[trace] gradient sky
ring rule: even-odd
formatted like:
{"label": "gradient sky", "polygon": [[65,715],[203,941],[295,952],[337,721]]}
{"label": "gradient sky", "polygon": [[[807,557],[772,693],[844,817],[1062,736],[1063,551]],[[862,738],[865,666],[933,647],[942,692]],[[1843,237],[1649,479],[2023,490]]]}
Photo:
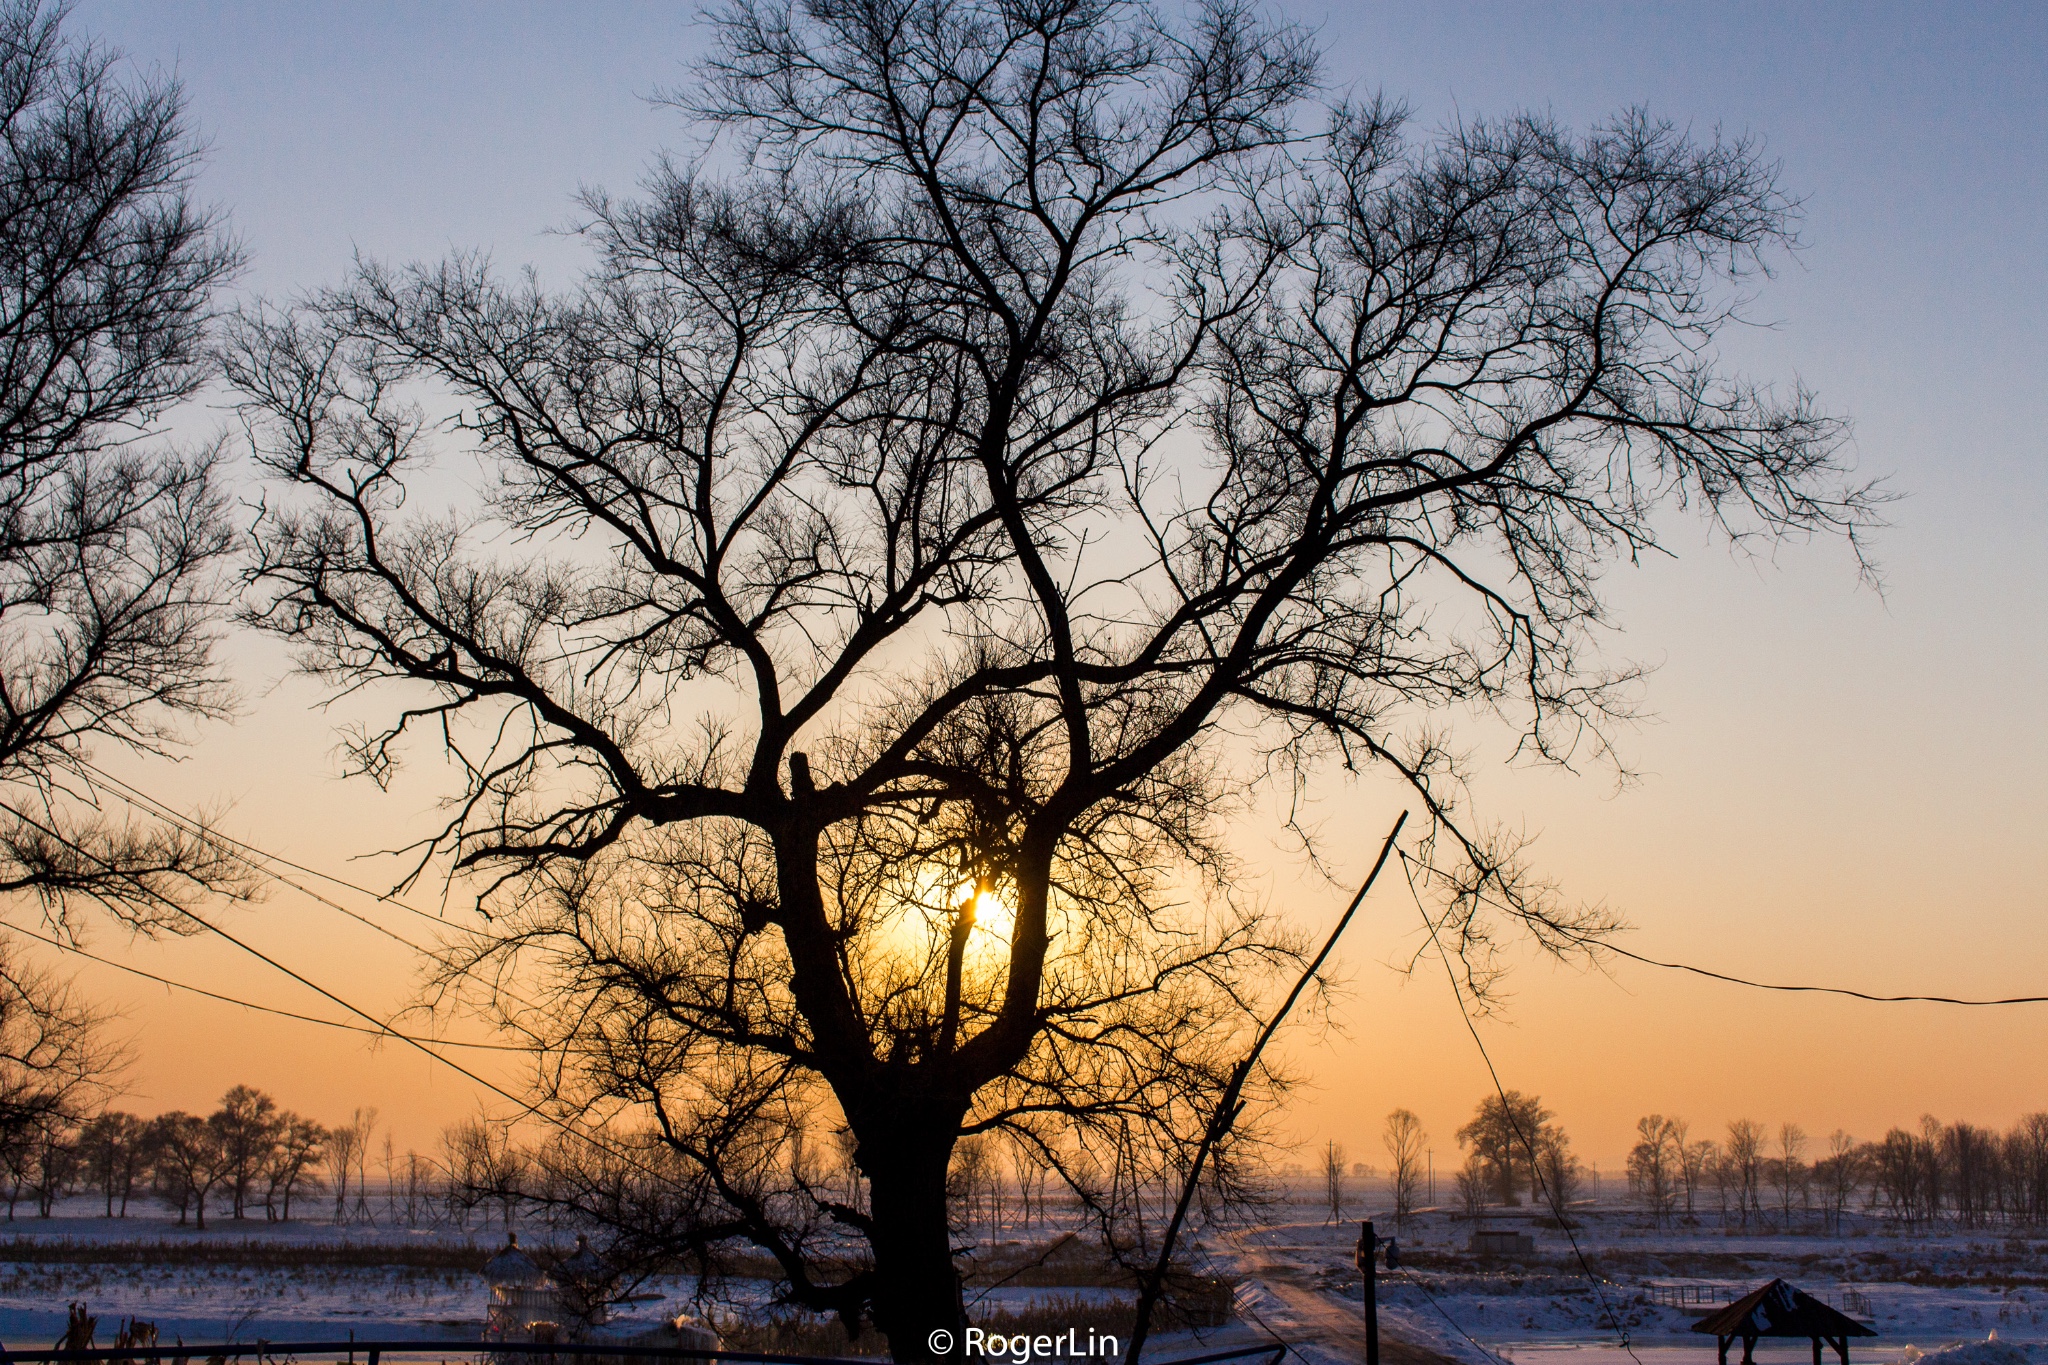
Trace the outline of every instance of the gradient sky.
{"label": "gradient sky", "polygon": [[[1634,950],[1770,979],[1944,994],[2048,994],[2048,720],[2048,545],[2039,529],[2048,510],[2048,6],[1352,5],[1286,9],[1322,32],[1332,84],[1405,97],[1424,125],[1535,106],[1579,125],[1634,102],[1696,128],[1760,134],[1806,205],[1805,250],[1768,288],[1731,352],[1755,373],[1802,378],[1856,423],[1859,464],[1906,495],[1876,547],[1888,580],[1883,597],[1858,587],[1845,549],[1820,543],[1747,559],[1674,522],[1675,558],[1612,572],[1619,655],[1658,665],[1648,696],[1656,718],[1624,738],[1638,782],[1618,791],[1611,774],[1493,770],[1477,788],[1485,812],[1539,834],[1540,864],[1573,894],[1623,911]],[[73,21],[142,61],[177,70],[213,149],[203,192],[229,210],[253,257],[245,288],[274,295],[336,279],[355,250],[397,261],[475,245],[564,281],[577,250],[558,235],[579,183],[627,190],[658,148],[687,149],[688,130],[644,97],[679,79],[702,34],[686,5],[144,4],[83,0]],[[1505,1084],[1543,1095],[1588,1157],[1613,1170],[1641,1113],[1682,1113],[1703,1133],[1742,1116],[1870,1137],[1927,1112],[2000,1124],[2048,1104],[2048,1006],[1976,1011],[1761,994],[1620,963],[1605,977],[1524,961],[1503,1015],[1480,1025]],[[202,1107],[240,1081],[325,1120],[361,1103],[383,1109],[403,1151],[477,1105],[477,1089],[416,1054],[184,997],[90,966],[90,989],[122,1004],[137,1045],[133,1108]],[[1395,882],[1373,898],[1347,949],[1348,987],[1328,1036],[1294,1044],[1309,1085],[1287,1122],[1304,1141],[1333,1137],[1379,1164],[1378,1118],[1397,1104],[1422,1114],[1441,1166],[1456,1148],[1451,1133],[1490,1083],[1439,971],[1391,972],[1415,948],[1415,908]],[[374,881],[380,869],[348,858],[396,841],[432,804],[430,783],[403,780],[390,796],[333,780],[332,716],[268,645],[237,643],[247,718],[212,732],[180,770],[126,769],[158,794],[223,811],[228,827],[296,860]],[[289,891],[233,918],[248,939],[371,1010],[389,1010],[412,986],[405,950]],[[182,980],[332,1018],[334,1007],[219,943],[136,944],[103,931],[96,949]],[[1367,851],[1400,806],[1388,786],[1327,791],[1327,828]],[[1326,920],[1346,893],[1304,881],[1276,848],[1264,875],[1306,924]]]}

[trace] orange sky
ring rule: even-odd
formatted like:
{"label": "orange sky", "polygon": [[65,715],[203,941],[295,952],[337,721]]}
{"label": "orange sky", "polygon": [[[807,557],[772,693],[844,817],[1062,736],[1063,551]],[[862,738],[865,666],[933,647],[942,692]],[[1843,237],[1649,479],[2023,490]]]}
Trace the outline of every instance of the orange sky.
{"label": "orange sky", "polygon": [[[2037,993],[2048,950],[2038,784],[1996,781],[1997,772],[2039,773],[2040,730],[2020,699],[1989,678],[1931,729],[1888,688],[1828,682],[1913,668],[1912,589],[1895,587],[1889,602],[1850,588],[1846,556],[1824,546],[1760,569],[1716,550],[1619,576],[1633,657],[1663,658],[1650,693],[1659,716],[1624,739],[1641,780],[1617,792],[1611,774],[1493,770],[1476,789],[1483,810],[1540,835],[1535,857],[1574,897],[1608,902],[1636,926],[1626,941],[1640,952],[1755,977],[1897,992],[1997,995]],[[1687,1116],[1705,1133],[1736,1117],[1797,1121],[1818,1139],[1839,1125],[1864,1138],[1927,1112],[1999,1124],[2048,1102],[2038,1083],[2048,1046],[2048,1007],[1975,1010],[1766,994],[1618,962],[1608,976],[1558,967],[1521,953],[1501,1014],[1479,1025],[1506,1085],[1544,1095],[1587,1158],[1614,1169],[1636,1116],[1653,1111]],[[200,1108],[233,1083],[251,1083],[324,1120],[369,1103],[385,1113],[401,1146],[430,1147],[440,1126],[476,1108],[478,1088],[408,1049],[175,995],[94,966],[84,976],[98,995],[121,1001],[139,1050],[133,1106]],[[1397,1104],[1421,1113],[1440,1150],[1490,1082],[1433,960],[1410,978],[1393,969],[1415,948],[1419,923],[1402,881],[1387,876],[1343,947],[1346,981],[1333,1033],[1290,1044],[1311,1082],[1287,1120],[1304,1142],[1337,1137],[1358,1160],[1378,1161],[1378,1120]],[[227,823],[260,846],[377,886],[378,862],[350,866],[348,856],[389,844],[429,807],[422,780],[401,781],[391,794],[330,778],[333,717],[307,709],[311,685],[294,679],[253,696],[245,722],[213,732],[184,766],[137,779],[157,794],[228,801]],[[290,889],[273,886],[267,902],[227,913],[236,933],[372,1012],[389,1013],[416,983],[405,951]],[[103,930],[94,946],[164,975],[323,1017],[346,1017],[331,1005],[217,941],[126,945]],[[1347,878],[1360,873],[1400,803],[1398,790],[1380,782],[1328,789],[1320,815]],[[1272,829],[1255,829],[1245,842],[1276,903],[1306,924],[1326,924],[1349,893],[1312,883]],[[338,891],[350,906],[415,937],[432,927]],[[464,1064],[510,1083],[517,1071],[504,1057],[472,1053]],[[266,648],[243,648],[256,680],[279,664]],[[1967,694],[1970,669],[1922,683]],[[451,1021],[447,1033],[479,1038],[475,1027]]]}
{"label": "orange sky", "polygon": [[[1685,122],[1762,131],[1807,205],[1806,254],[1771,285],[1733,359],[1760,374],[1798,375],[1856,420],[1861,464],[1908,494],[1876,548],[1890,573],[1884,598],[1859,589],[1841,546],[1786,546],[1762,563],[1740,559],[1681,524],[1673,558],[1611,573],[1618,655],[1659,665],[1646,694],[1656,718],[1623,738],[1641,783],[1616,793],[1609,774],[1490,769],[1475,792],[1483,813],[1540,834],[1536,858],[1571,894],[1620,909],[1638,950],[1733,972],[1894,992],[2048,995],[2048,729],[2040,707],[2048,681],[2048,346],[2038,320],[2048,313],[2048,94],[2038,10],[1928,15],[1812,7],[1567,13],[1508,7],[1407,9],[1361,4],[1318,9],[1336,83],[1385,84],[1430,120],[1530,104],[1579,122],[1640,99]],[[177,65],[214,150],[202,186],[231,210],[255,257],[250,288],[282,292],[335,277],[354,248],[399,258],[484,242],[507,264],[564,261],[559,225],[578,181],[624,187],[678,123],[639,97],[674,78],[693,38],[669,9],[619,6],[604,25],[546,11],[362,8],[326,15],[231,3],[199,8],[88,0],[79,21],[144,59]],[[1506,1085],[1543,1095],[1587,1157],[1613,1170],[1641,1113],[1683,1114],[1704,1134],[1739,1116],[1873,1137],[1924,1112],[1999,1124],[2047,1104],[2048,1006],[1976,1011],[1757,993],[1623,964],[1608,978],[1523,962],[1505,1015],[1481,1026]],[[406,1050],[166,993],[91,966],[89,988],[122,1005],[137,1048],[133,1108],[202,1107],[241,1082],[326,1121],[375,1104],[404,1148],[429,1149],[440,1126],[476,1106],[475,1088]],[[1379,1117],[1398,1104],[1421,1113],[1441,1160],[1488,1081],[1439,972],[1404,979],[1386,966],[1414,948],[1415,908],[1389,881],[1353,930],[1341,1035],[1298,1048],[1316,1083],[1289,1117],[1304,1142],[1334,1137],[1377,1165]],[[230,829],[296,860],[374,879],[349,856],[396,841],[432,806],[426,786],[402,780],[392,795],[333,780],[332,723],[268,646],[242,642],[236,652],[250,708],[177,768],[122,768],[160,797],[225,808]],[[266,904],[230,915],[239,933],[368,1008],[388,1012],[414,985],[401,950],[282,888]],[[128,944],[101,930],[94,947],[161,973],[321,1016],[334,1008],[218,943]],[[1328,828],[1358,873],[1400,804],[1391,788],[1330,786],[1323,796]],[[1258,833],[1254,857],[1287,913],[1324,923],[1350,892],[1311,884]]]}

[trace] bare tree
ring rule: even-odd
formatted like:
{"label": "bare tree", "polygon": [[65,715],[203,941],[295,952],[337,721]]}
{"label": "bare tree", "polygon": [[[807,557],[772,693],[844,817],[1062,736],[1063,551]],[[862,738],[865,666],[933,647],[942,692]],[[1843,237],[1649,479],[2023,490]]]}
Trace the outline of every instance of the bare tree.
{"label": "bare tree", "polygon": [[315,1192],[321,1184],[315,1170],[324,1158],[331,1134],[318,1123],[288,1111],[280,1115],[277,1136],[265,1173],[268,1183],[265,1200],[266,1215],[286,1221],[291,1219],[291,1203],[295,1193],[302,1185]]}
{"label": "bare tree", "polygon": [[245,1218],[250,1194],[256,1181],[270,1165],[285,1121],[271,1096],[247,1086],[235,1086],[227,1092],[211,1121],[221,1136],[228,1165],[224,1179],[230,1202],[231,1215],[236,1221]]}
{"label": "bare tree", "polygon": [[146,1170],[148,1158],[148,1123],[137,1116],[119,1111],[105,1110],[84,1123],[78,1144],[89,1178],[104,1195],[106,1217],[127,1217],[127,1206]]}
{"label": "bare tree", "polygon": [[350,1215],[357,1221],[371,1223],[375,1221],[367,1193],[368,1185],[367,1170],[372,1148],[372,1140],[379,1112],[376,1107],[359,1107],[353,1111],[351,1123],[358,1135],[354,1148],[355,1169],[354,1174],[355,1190],[354,1205]]}
{"label": "bare tree", "polygon": [[1408,1219],[1415,1210],[1424,1173],[1424,1165],[1428,1136],[1417,1116],[1404,1108],[1398,1108],[1387,1115],[1383,1129],[1383,1144],[1390,1158],[1390,1178],[1397,1232],[1403,1230]]}
{"label": "bare tree", "polygon": [[1779,1191],[1783,1226],[1789,1230],[1795,1194],[1803,1208],[1809,1191],[1809,1172],[1803,1157],[1808,1139],[1802,1126],[1788,1121],[1781,1124],[1778,1133],[1778,1155],[1771,1163],[1771,1173]]}
{"label": "bare tree", "polygon": [[1711,1167],[1718,1151],[1717,1145],[1709,1139],[1689,1140],[1689,1126],[1685,1120],[1673,1119],[1679,1150],[1679,1170],[1684,1194],[1687,1222],[1693,1222],[1697,1216],[1700,1190],[1710,1175]]}
{"label": "bare tree", "polygon": [[1338,1223],[1344,1220],[1344,1196],[1345,1152],[1341,1145],[1332,1140],[1327,1142],[1321,1154],[1320,1166],[1327,1223]]}
{"label": "bare tree", "polygon": [[154,1166],[165,1185],[164,1196],[176,1204],[181,1225],[190,1206],[199,1229],[205,1229],[206,1201],[227,1175],[232,1161],[220,1124],[187,1113],[175,1111],[158,1117],[152,1122]]}
{"label": "bare tree", "polygon": [[1749,1227],[1752,1215],[1762,1216],[1761,1194],[1765,1164],[1765,1131],[1761,1124],[1744,1118],[1728,1123],[1724,1154],[1737,1200],[1737,1210],[1743,1227]]}
{"label": "bare tree", "polygon": [[1838,1237],[1841,1233],[1845,1215],[1863,1179],[1865,1164],[1860,1145],[1845,1130],[1837,1129],[1829,1137],[1829,1156],[1814,1163],[1813,1174],[1825,1193],[1829,1229]]}
{"label": "bare tree", "polygon": [[1456,1173],[1456,1184],[1461,1208],[1469,1219],[1476,1221],[1482,1216],[1488,1203],[1488,1196],[1497,1188],[1497,1183],[1484,1158],[1475,1152],[1468,1155],[1464,1163]]}
{"label": "bare tree", "polygon": [[1631,1190],[1650,1212],[1655,1225],[1663,1225],[1671,1216],[1680,1184],[1684,1145],[1671,1120],[1661,1115],[1649,1115],[1638,1121],[1637,1129],[1638,1139],[1627,1157],[1627,1171]]}
{"label": "bare tree", "polygon": [[32,1185],[38,1217],[44,1219],[53,1217],[57,1201],[70,1192],[81,1168],[76,1129],[69,1126],[43,1125],[36,1134],[33,1148]]}
{"label": "bare tree", "polygon": [[[511,1125],[481,1116],[454,1124],[447,1135],[451,1159],[451,1181],[461,1187],[463,1200],[468,1207],[494,1201],[499,1204],[505,1229],[510,1230],[515,1209],[526,1192],[525,1183],[531,1168],[529,1158],[514,1141]],[[573,1152],[549,1164],[549,1170],[559,1175],[564,1161],[575,1158]],[[608,1164],[601,1169],[608,1172],[613,1168]]]}
{"label": "bare tree", "polygon": [[367,1204],[362,1185],[362,1172],[367,1159],[367,1151],[376,1116],[376,1109],[356,1108],[349,1123],[329,1131],[324,1150],[330,1184],[335,1196],[333,1221],[337,1224],[349,1222],[352,1215],[349,1199],[352,1184],[355,1191],[355,1217],[367,1217]]}
{"label": "bare tree", "polygon": [[214,658],[224,562],[232,546],[217,448],[181,454],[150,440],[161,415],[209,379],[210,294],[238,265],[217,215],[194,204],[190,186],[198,155],[175,80],[127,74],[114,54],[64,33],[67,6],[12,0],[0,5],[0,888],[35,901],[53,930],[74,935],[78,907],[96,904],[143,932],[189,930],[178,906],[205,889],[239,889],[244,881],[197,826],[139,822],[102,813],[94,745],[154,755],[178,743],[186,721],[225,715],[230,703]]}
{"label": "bare tree", "polygon": [[2006,1166],[2016,1186],[2015,1203],[2023,1222],[2032,1227],[2048,1226],[2048,1113],[2037,1112],[2021,1116],[2006,1137]]}
{"label": "bare tree", "polygon": [[106,1036],[106,1016],[80,999],[70,983],[14,959],[7,944],[0,941],[0,1161],[15,1178],[11,1200],[28,1186],[46,1154],[113,1093],[114,1084],[127,1061],[126,1050]]}
{"label": "bare tree", "polygon": [[1570,1205],[1580,1197],[1586,1178],[1586,1167],[1571,1150],[1570,1139],[1561,1126],[1553,1124],[1545,1127],[1536,1135],[1533,1165],[1538,1195],[1561,1225],[1568,1225]]}
{"label": "bare tree", "polygon": [[1939,1140],[1942,1163],[1949,1174],[1950,1197],[1956,1221],[1967,1227],[1983,1227],[1991,1217],[1998,1177],[1999,1143],[1995,1131],[1964,1122],[1956,1122],[1943,1127]]}
{"label": "bare tree", "polygon": [[1519,1190],[1526,1188],[1534,1195],[1538,1184],[1534,1165],[1543,1134],[1548,1130],[1552,1116],[1537,1096],[1526,1096],[1515,1089],[1483,1098],[1471,1120],[1457,1131],[1458,1141],[1481,1159],[1495,1184],[1495,1199],[1504,1204],[1519,1203]]}
{"label": "bare tree", "polygon": [[[637,202],[586,196],[593,271],[567,295],[499,281],[475,255],[403,271],[370,266],[299,308],[244,317],[229,356],[256,453],[278,482],[256,536],[251,616],[337,687],[393,683],[391,710],[352,741],[353,768],[382,782],[417,733],[456,754],[451,821],[416,852],[474,881],[495,918],[449,962],[449,983],[519,978],[493,1005],[545,1054],[543,1098],[616,1149],[643,1123],[682,1164],[704,1247],[750,1243],[772,1256],[790,1302],[879,1326],[902,1359],[965,1318],[947,1230],[946,1171],[961,1136],[998,1130],[1032,1144],[1089,1209],[1110,1210],[1199,1133],[1295,935],[1231,900],[1222,818],[1270,772],[1304,784],[1336,764],[1384,763],[1422,794],[1443,937],[1483,991],[1504,916],[1556,953],[1580,953],[1611,921],[1565,905],[1461,815],[1441,717],[1468,703],[1505,715],[1549,759],[1602,748],[1634,675],[1596,660],[1601,566],[1655,549],[1660,506],[1696,502],[1737,537],[1857,529],[1871,499],[1842,481],[1839,422],[1719,373],[1710,346],[1767,254],[1789,240],[1791,204],[1748,144],[1701,143],[1633,113],[1581,135],[1516,116],[1413,142],[1388,104],[1345,105],[1305,137],[1291,113],[1316,81],[1308,39],[1233,3],[1198,4],[1180,19],[1118,1],[738,0],[715,19],[715,51],[677,104],[752,153],[734,180],[664,163]],[[807,1203],[772,1156],[793,1130],[843,1122],[856,1134],[866,1207]],[[490,495],[440,520],[413,511],[442,429],[475,444],[496,474]],[[810,1256],[810,1217],[838,1219],[864,1252]]]}

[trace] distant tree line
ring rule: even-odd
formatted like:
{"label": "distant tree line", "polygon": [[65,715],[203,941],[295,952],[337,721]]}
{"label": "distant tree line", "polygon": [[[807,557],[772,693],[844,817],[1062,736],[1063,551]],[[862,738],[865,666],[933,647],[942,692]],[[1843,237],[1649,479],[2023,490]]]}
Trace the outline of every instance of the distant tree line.
{"label": "distant tree line", "polygon": [[[1786,1121],[1774,1129],[1749,1118],[1730,1121],[1720,1137],[1696,1136],[1687,1120],[1653,1113],[1640,1119],[1626,1165],[1629,1196],[1659,1226],[1712,1220],[1725,1227],[1771,1231],[1809,1229],[1839,1232],[1852,1213],[1911,1228],[1941,1222],[1967,1227],[2048,1227],[2048,1112],[2025,1115],[2006,1130],[1924,1116],[1915,1130],[1895,1126],[1878,1141],[1860,1141],[1840,1129],[1818,1151],[1802,1126]],[[1572,1152],[1569,1138],[1539,1097],[1511,1090],[1485,1098],[1455,1135],[1466,1157],[1452,1173],[1456,1204],[1470,1217],[1493,1207],[1529,1205],[1558,1214],[1584,1194],[1589,1171]],[[1416,1115],[1403,1107],[1387,1114],[1381,1140],[1389,1160],[1386,1185],[1397,1230],[1405,1225],[1423,1200],[1429,1137]],[[1343,1217],[1342,1148],[1333,1142],[1322,1152],[1322,1190],[1332,1218]]]}
{"label": "distant tree line", "polygon": [[1723,1139],[1693,1138],[1684,1120],[1652,1114],[1640,1120],[1627,1164],[1630,1193],[1658,1224],[1697,1220],[1710,1209],[1724,1226],[1785,1229],[1816,1225],[1837,1233],[1853,1211],[1911,1226],[1948,1222],[1967,1227],[2048,1225],[2048,1112],[2024,1115],[2007,1131],[1924,1116],[1917,1131],[1896,1127],[1875,1142],[1860,1142],[1839,1128],[1829,1136],[1826,1153],[1809,1160],[1810,1140],[1799,1124],[1786,1122],[1773,1131],[1748,1118],[1729,1122]]}
{"label": "distant tree line", "polygon": [[471,1217],[497,1215],[507,1222],[528,1194],[545,1196],[546,1177],[532,1155],[514,1142],[508,1125],[476,1117],[446,1127],[435,1153],[399,1152],[388,1131],[376,1145],[377,1110],[358,1107],[346,1122],[329,1127],[284,1108],[262,1090],[236,1085],[207,1116],[176,1111],[147,1119],[110,1108],[89,1117],[40,1109],[27,1122],[0,1124],[0,1190],[10,1222],[26,1209],[51,1218],[60,1199],[83,1193],[99,1195],[108,1218],[126,1217],[138,1201],[153,1200],[177,1211],[179,1223],[205,1228],[209,1214],[284,1222],[313,1210],[338,1225],[359,1223],[467,1225]]}

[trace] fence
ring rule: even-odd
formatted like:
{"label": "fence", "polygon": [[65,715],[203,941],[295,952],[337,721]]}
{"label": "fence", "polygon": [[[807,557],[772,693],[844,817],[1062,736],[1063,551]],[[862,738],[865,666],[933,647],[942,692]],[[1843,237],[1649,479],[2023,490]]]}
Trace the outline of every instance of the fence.
{"label": "fence", "polygon": [[[1718,1307],[1732,1302],[1747,1289],[1716,1285],[1684,1284],[1652,1284],[1642,1286],[1656,1304],[1682,1309]],[[1865,1292],[1850,1286],[1841,1286],[1831,1292],[1811,1292],[1812,1296],[1848,1315],[1867,1320],[1874,1316],[1872,1304]]]}
{"label": "fence", "polygon": [[1677,1285],[1650,1284],[1644,1287],[1655,1303],[1680,1309],[1717,1307],[1733,1301],[1736,1293],[1725,1286],[1686,1284]]}

